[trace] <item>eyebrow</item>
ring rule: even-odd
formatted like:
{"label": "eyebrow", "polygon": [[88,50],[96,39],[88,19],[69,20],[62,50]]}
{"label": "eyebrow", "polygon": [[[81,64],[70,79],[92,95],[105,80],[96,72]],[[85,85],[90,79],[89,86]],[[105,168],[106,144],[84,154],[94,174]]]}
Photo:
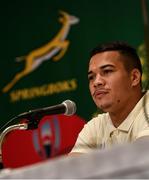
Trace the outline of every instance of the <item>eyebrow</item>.
{"label": "eyebrow", "polygon": [[[108,64],[101,66],[98,68],[102,70],[108,67],[110,67],[114,68],[114,65]],[[89,70],[88,75],[93,73],[94,72],[90,71]]]}

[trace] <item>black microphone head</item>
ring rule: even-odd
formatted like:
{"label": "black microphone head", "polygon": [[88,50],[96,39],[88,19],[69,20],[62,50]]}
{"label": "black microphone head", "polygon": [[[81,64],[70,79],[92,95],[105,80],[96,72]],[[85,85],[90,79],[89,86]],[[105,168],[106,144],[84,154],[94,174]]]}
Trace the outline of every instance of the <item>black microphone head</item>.
{"label": "black microphone head", "polygon": [[65,100],[65,101],[61,103],[66,107],[66,110],[64,114],[68,116],[70,116],[74,114],[75,114],[76,110],[76,105],[73,101],[69,100]]}

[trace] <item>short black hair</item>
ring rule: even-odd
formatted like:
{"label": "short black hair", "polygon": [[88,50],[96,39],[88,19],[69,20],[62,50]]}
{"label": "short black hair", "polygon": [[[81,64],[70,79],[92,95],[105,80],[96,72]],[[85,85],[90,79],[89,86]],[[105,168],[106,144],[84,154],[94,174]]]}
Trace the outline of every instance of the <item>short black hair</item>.
{"label": "short black hair", "polygon": [[95,55],[102,52],[109,51],[117,51],[121,54],[127,57],[125,63],[124,61],[124,65],[127,71],[129,71],[135,68],[137,68],[140,72],[142,76],[142,68],[140,59],[135,48],[131,46],[126,42],[120,41],[112,41],[114,42],[110,42],[96,46],[90,53],[90,58]]}

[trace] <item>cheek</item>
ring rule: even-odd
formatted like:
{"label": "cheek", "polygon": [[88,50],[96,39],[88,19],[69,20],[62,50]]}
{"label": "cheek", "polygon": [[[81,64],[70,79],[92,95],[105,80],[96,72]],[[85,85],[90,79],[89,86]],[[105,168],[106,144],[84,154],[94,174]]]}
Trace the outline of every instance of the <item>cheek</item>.
{"label": "cheek", "polygon": [[126,93],[130,94],[129,93],[130,89],[130,85],[128,81],[122,80],[120,81],[118,82],[120,83],[113,83],[109,84],[111,91],[111,92],[110,96],[112,100],[116,102],[117,105],[119,105],[123,100],[124,102],[126,95],[127,97]]}
{"label": "cheek", "polygon": [[93,93],[93,87],[90,83],[89,85],[89,89],[92,96]]}
{"label": "cheek", "polygon": [[126,94],[126,90],[128,90],[130,86],[131,82],[130,84],[130,79],[128,77],[124,76],[117,76],[116,78],[112,79],[109,81],[108,80],[108,84],[109,88],[114,90],[115,91],[117,92],[115,93],[119,93],[119,91],[125,91]]}

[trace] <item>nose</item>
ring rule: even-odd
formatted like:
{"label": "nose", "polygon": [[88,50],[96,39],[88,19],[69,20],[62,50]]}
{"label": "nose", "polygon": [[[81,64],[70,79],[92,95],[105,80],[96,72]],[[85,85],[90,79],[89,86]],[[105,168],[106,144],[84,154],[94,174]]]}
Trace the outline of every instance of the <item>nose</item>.
{"label": "nose", "polygon": [[97,74],[95,80],[94,81],[94,85],[93,83],[94,87],[102,86],[105,85],[105,81],[103,77],[100,76],[100,74]]}

